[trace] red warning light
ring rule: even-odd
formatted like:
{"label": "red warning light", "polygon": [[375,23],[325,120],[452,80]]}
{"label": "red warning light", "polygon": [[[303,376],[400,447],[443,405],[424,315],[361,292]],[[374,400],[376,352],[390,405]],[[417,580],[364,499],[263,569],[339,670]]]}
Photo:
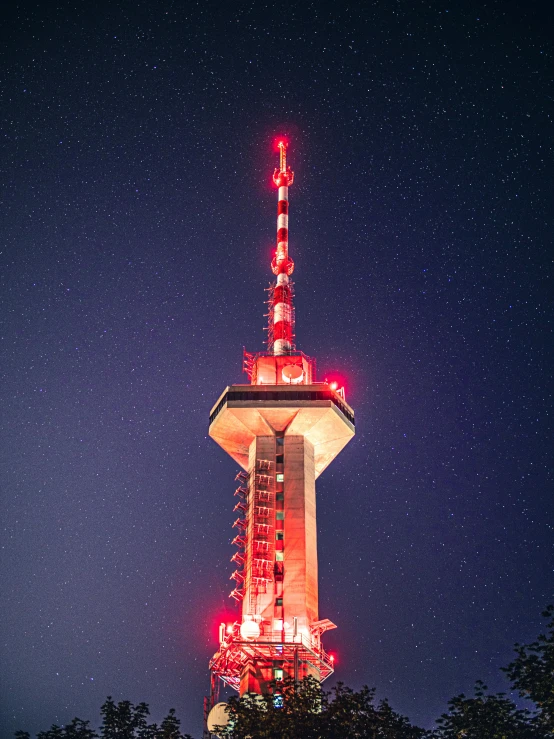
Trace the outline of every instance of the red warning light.
{"label": "red warning light", "polygon": [[345,387],[340,385],[340,381],[330,381],[326,379],[325,381],[328,385],[330,390],[336,393],[345,400]]}

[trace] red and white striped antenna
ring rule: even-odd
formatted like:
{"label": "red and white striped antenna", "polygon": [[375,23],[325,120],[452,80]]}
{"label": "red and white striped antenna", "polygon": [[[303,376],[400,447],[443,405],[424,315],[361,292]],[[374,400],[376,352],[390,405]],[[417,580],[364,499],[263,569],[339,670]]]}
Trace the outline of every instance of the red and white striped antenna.
{"label": "red and white striped antenna", "polygon": [[274,171],[273,180],[278,189],[277,230],[277,247],[271,266],[272,272],[277,278],[270,294],[269,329],[269,349],[273,351],[273,355],[286,355],[295,349],[293,329],[294,323],[294,315],[292,282],[289,278],[294,269],[294,264],[288,253],[288,214],[289,210],[288,189],[294,182],[294,174],[287,164],[287,143],[281,139],[278,144],[280,155],[280,167]]}

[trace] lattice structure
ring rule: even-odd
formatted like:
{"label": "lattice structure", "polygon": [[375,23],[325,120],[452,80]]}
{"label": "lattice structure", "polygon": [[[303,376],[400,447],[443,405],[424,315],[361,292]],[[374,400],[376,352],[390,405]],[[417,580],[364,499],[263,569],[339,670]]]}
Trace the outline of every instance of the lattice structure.
{"label": "lattice structure", "polygon": [[248,476],[242,471],[234,478],[242,483],[234,492],[239,499],[233,510],[241,515],[232,524],[239,531],[232,543],[240,549],[231,557],[231,561],[239,566],[231,574],[230,578],[236,582],[236,586],[231,592],[229,596],[240,602],[248,592],[249,604],[248,613],[256,615],[258,611],[258,596],[266,592],[274,576],[274,539],[273,535],[274,505],[274,461],[265,459],[258,459],[252,474]]}
{"label": "lattice structure", "polygon": [[260,458],[256,460],[254,473],[251,475],[250,506],[249,512],[251,524],[251,533],[252,545],[247,562],[249,580],[247,584],[249,591],[249,613],[255,616],[259,615],[260,608],[259,596],[266,593],[273,579],[272,567],[273,563],[273,525],[274,477],[275,473],[273,461]]}
{"label": "lattice structure", "polygon": [[256,361],[255,363],[256,354],[247,352],[245,348],[243,348],[243,370],[247,375],[250,381],[252,381],[252,378],[255,371]]}
{"label": "lattice structure", "polygon": [[260,665],[270,665],[279,664],[288,674],[294,674],[295,665],[300,664],[317,674],[322,682],[334,672],[332,657],[325,652],[321,646],[319,634],[313,633],[310,637],[302,635],[287,635],[284,639],[281,631],[264,633],[259,640],[245,640],[241,638],[238,624],[235,624],[232,633],[225,633],[219,649],[210,662],[210,671],[232,688],[239,691],[241,675],[246,665],[253,662]]}
{"label": "lattice structure", "polygon": [[285,284],[271,284],[266,290],[268,294],[268,314],[267,338],[266,342],[269,352],[274,352],[276,342],[286,341],[288,346],[286,350],[282,350],[279,354],[287,354],[295,351],[295,311],[293,302],[294,294],[294,283],[290,280]]}
{"label": "lattice structure", "polygon": [[230,592],[229,596],[240,602],[244,597],[244,583],[246,576],[246,572],[244,568],[246,560],[246,553],[248,546],[248,537],[247,533],[248,523],[248,505],[249,493],[248,489],[249,477],[244,471],[240,471],[234,479],[240,483],[233,494],[239,498],[233,510],[238,511],[242,515],[233,522],[233,527],[238,529],[239,532],[232,541],[233,545],[237,546],[239,550],[231,557],[231,561],[240,567],[231,574],[230,579],[235,580],[236,584],[235,588]]}
{"label": "lattice structure", "polygon": [[[275,356],[272,351],[266,351],[253,354],[245,351],[243,359],[243,372],[247,373],[251,385],[268,384],[298,384],[311,385],[316,383],[316,361],[314,357],[309,357],[299,350],[292,350],[285,355]],[[340,390],[336,391],[344,398]],[[292,323],[294,327],[294,314]],[[298,370],[293,369],[298,366]]]}

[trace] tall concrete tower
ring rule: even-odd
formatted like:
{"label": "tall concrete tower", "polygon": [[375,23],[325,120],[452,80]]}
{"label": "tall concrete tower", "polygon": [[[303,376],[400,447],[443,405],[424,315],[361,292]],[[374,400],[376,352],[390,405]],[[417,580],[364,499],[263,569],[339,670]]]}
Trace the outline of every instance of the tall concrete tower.
{"label": "tall concrete tower", "polygon": [[231,627],[220,626],[219,648],[209,664],[212,676],[212,706],[220,679],[242,694],[268,692],[270,681],[288,676],[300,679],[309,674],[322,681],[333,672],[333,661],[322,648],[321,635],[336,625],[319,617],[316,503],[315,481],[354,435],[354,412],[345,400],[344,391],[332,384],[315,381],[315,360],[295,349],[292,271],[295,267],[288,251],[288,191],[294,176],[286,161],[287,143],[279,142],[280,162],[273,179],[278,191],[276,252],[271,266],[275,279],[269,289],[269,318],[267,351],[245,355],[244,368],[251,383],[227,386],[211,410],[208,433],[242,468],[237,476],[235,536],[233,543],[238,549],[231,559],[237,567],[230,577],[236,582],[230,595],[242,605],[240,619]]}

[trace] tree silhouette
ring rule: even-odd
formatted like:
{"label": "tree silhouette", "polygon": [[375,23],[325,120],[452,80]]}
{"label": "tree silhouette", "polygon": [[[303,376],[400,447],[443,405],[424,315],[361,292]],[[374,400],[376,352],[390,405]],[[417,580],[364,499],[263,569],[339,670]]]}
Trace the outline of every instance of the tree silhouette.
{"label": "tree silhouette", "polygon": [[[36,739],[193,739],[189,734],[180,734],[180,722],[175,715],[175,710],[171,709],[160,725],[148,723],[149,709],[147,703],[141,703],[135,706],[128,701],[122,701],[116,704],[110,695],[101,708],[101,713],[103,720],[100,730],[100,734],[88,727],[90,722],[75,718],[68,724],[63,727],[54,725],[47,731],[39,732]],[[16,731],[14,739],[31,739],[30,734],[24,731]]]}
{"label": "tree silhouette", "polygon": [[475,696],[471,699],[462,694],[453,698],[449,703],[449,714],[443,714],[437,722],[439,729],[432,735],[438,739],[539,739],[539,735],[532,723],[529,711],[518,709],[515,704],[501,693],[494,695],[485,695],[487,687],[479,680],[475,687]]}
{"label": "tree silhouette", "polygon": [[330,693],[323,691],[318,681],[312,677],[306,677],[296,685],[292,678],[273,682],[271,686],[272,692],[264,696],[246,695],[241,698],[233,697],[228,701],[229,725],[218,728],[217,733],[226,739],[313,739],[344,739],[348,737],[355,739],[422,739],[427,733],[421,729],[412,726],[406,718],[394,712],[387,702],[383,701],[376,706],[374,701],[375,691],[365,687],[356,692],[339,683]]}
{"label": "tree silhouette", "polygon": [[520,696],[528,698],[534,703],[537,709],[536,724],[546,737],[554,735],[554,605],[550,605],[542,614],[546,618],[551,619],[547,625],[548,634],[540,634],[536,641],[528,645],[522,645],[516,644],[516,659],[503,670],[508,676],[514,689],[518,690]]}

